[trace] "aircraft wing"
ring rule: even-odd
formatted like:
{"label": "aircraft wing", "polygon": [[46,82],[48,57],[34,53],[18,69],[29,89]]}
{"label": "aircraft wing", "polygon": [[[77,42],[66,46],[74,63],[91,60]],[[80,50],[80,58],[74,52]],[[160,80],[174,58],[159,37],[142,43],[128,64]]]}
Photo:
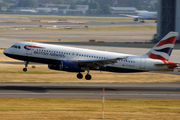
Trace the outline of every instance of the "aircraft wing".
{"label": "aircraft wing", "polygon": [[139,18],[141,16],[129,15],[123,14],[119,14],[119,15],[127,17]]}
{"label": "aircraft wing", "polygon": [[137,18],[142,19],[149,19],[147,18],[151,19],[151,17],[143,16],[139,16],[131,15],[119,14],[119,15],[127,17]]}
{"label": "aircraft wing", "polygon": [[118,60],[120,60],[128,58],[129,57],[119,58],[120,57],[112,59],[107,59],[93,60],[84,60],[72,61],[70,62],[74,62],[81,66],[89,67],[93,67],[104,66],[107,64],[113,64],[117,63]]}

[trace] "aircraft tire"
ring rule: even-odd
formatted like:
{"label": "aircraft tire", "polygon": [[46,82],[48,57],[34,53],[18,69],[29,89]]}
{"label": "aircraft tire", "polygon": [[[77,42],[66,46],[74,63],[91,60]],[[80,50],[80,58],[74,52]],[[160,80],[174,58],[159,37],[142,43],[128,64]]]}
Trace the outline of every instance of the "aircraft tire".
{"label": "aircraft tire", "polygon": [[87,74],[85,77],[86,80],[91,80],[92,76],[91,78],[91,75]]}
{"label": "aircraft tire", "polygon": [[78,79],[82,79],[83,77],[84,76],[80,73],[78,73],[77,76]]}
{"label": "aircraft tire", "polygon": [[23,71],[26,72],[27,70],[27,68],[23,68]]}

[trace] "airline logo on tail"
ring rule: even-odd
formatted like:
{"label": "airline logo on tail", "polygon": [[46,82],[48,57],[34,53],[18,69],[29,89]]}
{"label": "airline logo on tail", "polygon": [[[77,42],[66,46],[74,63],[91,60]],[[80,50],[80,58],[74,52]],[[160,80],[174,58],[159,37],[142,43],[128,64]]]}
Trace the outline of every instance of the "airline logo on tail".
{"label": "airline logo on tail", "polygon": [[172,51],[177,38],[178,34],[177,32],[171,32],[169,33],[158,43],[147,53],[148,57],[154,59],[164,60],[168,61]]}

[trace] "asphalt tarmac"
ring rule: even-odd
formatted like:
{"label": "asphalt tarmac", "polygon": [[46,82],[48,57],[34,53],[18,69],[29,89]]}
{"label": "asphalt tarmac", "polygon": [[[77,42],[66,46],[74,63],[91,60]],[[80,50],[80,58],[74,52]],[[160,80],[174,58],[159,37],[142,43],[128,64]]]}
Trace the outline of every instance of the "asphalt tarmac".
{"label": "asphalt tarmac", "polygon": [[[1,20],[0,22],[0,26],[3,27],[3,26],[6,27],[17,27],[15,26],[22,27],[36,27],[40,25],[45,26],[55,26],[53,25],[62,26],[122,26],[120,25],[127,26],[155,26],[158,24],[156,23],[146,21],[145,23],[138,22],[134,22],[133,19],[131,22],[127,21],[129,22],[123,21],[114,21],[116,22],[111,21],[89,21],[84,24],[72,23],[56,23],[40,22],[9,22]],[[113,24],[111,23],[113,22]]]}
{"label": "asphalt tarmac", "polygon": [[60,84],[54,83],[1,83],[0,86],[0,98],[74,98],[95,99],[101,99],[102,97],[102,89],[105,88],[105,98],[108,99],[180,99],[180,83],[64,83]]}

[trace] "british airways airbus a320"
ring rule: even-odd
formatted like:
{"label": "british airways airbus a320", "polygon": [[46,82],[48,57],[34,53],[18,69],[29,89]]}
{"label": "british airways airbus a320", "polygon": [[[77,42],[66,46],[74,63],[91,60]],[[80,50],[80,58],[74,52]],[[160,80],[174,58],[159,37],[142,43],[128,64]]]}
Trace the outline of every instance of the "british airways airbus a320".
{"label": "british airways airbus a320", "polygon": [[113,72],[144,72],[148,71],[161,70],[165,69],[178,67],[178,64],[169,61],[170,56],[177,38],[178,34],[177,32],[170,32],[146,54],[140,56],[127,54],[118,53],[85,49],[55,45],[44,44],[31,42],[23,42],[17,43],[10,47],[4,50],[4,54],[9,57],[20,60],[25,61],[25,68],[22,69],[25,73],[27,70],[28,63],[31,62],[43,63],[48,64],[48,68],[54,70],[60,70],[70,72],[77,72],[77,78],[82,79],[83,77],[82,72],[88,71],[85,77],[86,81],[91,79],[91,75],[89,74],[90,70],[108,71]]}

